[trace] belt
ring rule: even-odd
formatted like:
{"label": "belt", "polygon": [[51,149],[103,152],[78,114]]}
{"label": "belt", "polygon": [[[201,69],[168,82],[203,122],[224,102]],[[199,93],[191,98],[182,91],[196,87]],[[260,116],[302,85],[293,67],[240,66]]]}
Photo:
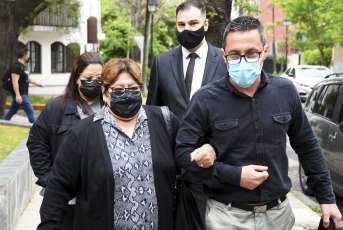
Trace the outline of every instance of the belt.
{"label": "belt", "polygon": [[212,199],[217,201],[226,205],[230,205],[228,204],[231,203],[231,207],[233,207],[248,211],[256,212],[258,213],[265,212],[270,209],[278,205],[279,204],[278,200],[280,199],[281,203],[282,202],[286,199],[286,196],[283,197],[276,199],[264,204],[255,204],[257,205],[243,203],[237,202],[232,202],[226,201],[216,198],[212,198]]}

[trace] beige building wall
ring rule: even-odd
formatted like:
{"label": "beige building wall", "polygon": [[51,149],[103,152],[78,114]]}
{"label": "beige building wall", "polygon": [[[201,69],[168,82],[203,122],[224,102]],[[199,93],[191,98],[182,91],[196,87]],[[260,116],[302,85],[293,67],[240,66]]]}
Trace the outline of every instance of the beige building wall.
{"label": "beige building wall", "polygon": [[339,44],[337,44],[333,47],[332,56],[332,68],[334,73],[341,72],[343,72],[343,45]]}

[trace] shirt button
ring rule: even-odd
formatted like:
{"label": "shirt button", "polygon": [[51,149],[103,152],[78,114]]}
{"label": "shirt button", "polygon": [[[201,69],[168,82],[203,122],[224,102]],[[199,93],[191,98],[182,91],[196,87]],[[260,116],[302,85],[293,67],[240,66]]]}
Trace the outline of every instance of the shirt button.
{"label": "shirt button", "polygon": [[145,220],[146,224],[148,221],[146,218]]}

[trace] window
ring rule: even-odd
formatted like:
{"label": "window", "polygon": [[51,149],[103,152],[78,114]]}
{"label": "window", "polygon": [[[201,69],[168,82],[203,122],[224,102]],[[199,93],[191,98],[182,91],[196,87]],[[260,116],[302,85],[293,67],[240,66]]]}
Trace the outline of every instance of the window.
{"label": "window", "polygon": [[343,105],[342,103],[341,107],[338,118],[338,124],[340,124],[343,120]]}
{"label": "window", "polygon": [[41,73],[41,45],[36,42],[32,41],[27,44],[27,47],[30,51],[30,60],[28,63],[28,67],[30,72],[33,73]]}
{"label": "window", "polygon": [[343,86],[341,85],[329,85],[325,87],[325,88],[321,93],[314,107],[313,112],[323,116],[331,120],[332,118],[333,111],[338,98],[338,96]]}
{"label": "window", "polygon": [[56,42],[51,45],[51,72],[55,73],[58,72],[65,72],[65,48],[63,44],[59,42]]}
{"label": "window", "polygon": [[315,111],[319,110],[317,109],[318,105],[318,98],[320,94],[321,90],[322,92],[323,87],[321,86],[322,87],[318,87],[314,89],[306,105],[306,111],[316,113]]}
{"label": "window", "polygon": [[294,77],[295,75],[295,69],[293,67],[290,72],[289,76]]}
{"label": "window", "polygon": [[74,63],[76,59],[80,54],[80,45],[77,43],[70,43],[66,48],[66,72],[71,72]]}

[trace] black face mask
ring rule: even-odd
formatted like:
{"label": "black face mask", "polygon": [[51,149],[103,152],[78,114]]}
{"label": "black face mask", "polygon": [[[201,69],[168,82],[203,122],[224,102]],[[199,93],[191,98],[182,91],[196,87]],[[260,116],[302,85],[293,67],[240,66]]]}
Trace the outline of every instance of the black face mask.
{"label": "black face mask", "polygon": [[101,94],[101,83],[100,83],[96,80],[95,80],[91,83],[87,83],[86,80],[81,80],[80,92],[86,97],[90,99],[93,99],[97,97]]}
{"label": "black face mask", "polygon": [[187,30],[186,29],[181,32],[181,33],[177,30],[176,29],[177,37],[177,38],[180,44],[187,49],[192,49],[199,45],[203,39],[205,35],[204,26],[201,27],[201,28],[195,31]]}
{"label": "black face mask", "polygon": [[142,103],[142,97],[140,93],[136,94],[129,93],[127,90],[124,95],[120,97],[114,96],[114,94],[110,93],[111,97],[110,108],[113,113],[119,117],[124,118],[130,118],[135,116],[139,111],[141,107]]}

